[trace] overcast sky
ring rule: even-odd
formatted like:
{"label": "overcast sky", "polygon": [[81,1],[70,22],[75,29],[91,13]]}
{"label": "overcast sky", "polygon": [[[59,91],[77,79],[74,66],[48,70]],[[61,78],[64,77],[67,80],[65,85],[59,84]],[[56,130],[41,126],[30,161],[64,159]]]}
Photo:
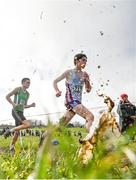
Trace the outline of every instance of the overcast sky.
{"label": "overcast sky", "polygon": [[[64,101],[65,90],[64,81],[58,85],[63,92],[61,98],[56,98],[52,83],[55,78],[67,69],[73,68],[73,56],[79,52],[83,52],[87,55],[88,59],[86,70],[90,75],[93,86],[92,92],[89,94],[83,94],[83,104],[90,109],[97,106],[104,106],[103,102],[101,98],[97,96],[96,91],[100,89],[103,92],[110,96],[117,104],[119,95],[123,92],[128,93],[130,101],[136,102],[136,25],[135,21],[136,17],[136,1],[134,0],[82,0],[0,0],[0,80],[1,84],[0,89],[0,97],[1,101],[0,106],[0,117],[1,123],[6,122],[2,120],[10,119],[8,123],[14,123],[11,114],[11,106],[5,99],[5,95],[14,88],[21,85],[20,81],[24,77],[31,77],[31,85],[29,89],[30,95],[29,103],[36,102],[37,107],[25,110],[25,115],[33,115],[42,114],[50,112],[65,112]],[[43,116],[38,117],[34,116],[30,118],[37,119],[35,118],[47,119]],[[99,109],[91,109],[94,114],[99,111]],[[50,116],[53,120],[57,117]],[[75,120],[79,120],[77,116]],[[56,116],[59,117],[60,113]]]}

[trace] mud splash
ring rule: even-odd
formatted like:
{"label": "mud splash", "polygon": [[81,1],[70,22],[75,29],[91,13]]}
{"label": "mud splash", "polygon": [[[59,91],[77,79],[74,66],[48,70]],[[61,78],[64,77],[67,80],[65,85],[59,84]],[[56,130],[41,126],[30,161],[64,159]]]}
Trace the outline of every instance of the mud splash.
{"label": "mud splash", "polygon": [[104,111],[99,120],[99,124],[98,127],[94,133],[92,137],[92,138],[87,141],[80,141],[81,145],[80,150],[79,148],[78,156],[81,161],[83,164],[87,164],[93,157],[93,151],[94,147],[100,139],[106,140],[107,148],[107,149],[112,147],[112,145],[121,134],[120,129],[117,123],[116,119],[113,114],[112,111],[112,110],[114,107],[114,103],[110,97],[103,94],[97,94],[104,99],[104,103],[107,105],[108,109]]}

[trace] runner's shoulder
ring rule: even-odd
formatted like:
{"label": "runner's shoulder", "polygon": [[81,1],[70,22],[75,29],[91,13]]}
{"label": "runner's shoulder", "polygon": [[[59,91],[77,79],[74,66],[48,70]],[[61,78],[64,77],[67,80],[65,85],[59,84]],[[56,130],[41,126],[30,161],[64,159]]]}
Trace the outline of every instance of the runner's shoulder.
{"label": "runner's shoulder", "polygon": [[23,87],[17,87],[13,90],[15,94],[18,94],[22,88]]}
{"label": "runner's shoulder", "polygon": [[74,69],[69,69],[65,71],[65,75],[67,76],[71,74],[73,70]]}

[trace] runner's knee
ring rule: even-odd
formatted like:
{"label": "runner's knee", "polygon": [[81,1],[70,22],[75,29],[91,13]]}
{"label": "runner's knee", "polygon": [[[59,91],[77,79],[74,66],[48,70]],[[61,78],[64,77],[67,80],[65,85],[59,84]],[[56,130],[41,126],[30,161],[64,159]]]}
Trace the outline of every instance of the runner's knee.
{"label": "runner's knee", "polygon": [[19,136],[19,131],[15,131],[14,134],[15,136]]}
{"label": "runner's knee", "polygon": [[26,121],[23,122],[23,125],[26,127],[24,128],[28,128],[31,127],[31,123],[30,122],[26,120]]}
{"label": "runner's knee", "polygon": [[60,122],[60,125],[64,125],[64,126],[68,124],[68,123],[71,119],[72,118],[68,115],[67,115],[63,117]]}
{"label": "runner's knee", "polygon": [[93,124],[92,123],[94,120],[94,115],[92,113],[88,113],[86,117],[86,119],[89,123]]}
{"label": "runner's knee", "polygon": [[65,123],[66,117],[63,116],[63,118],[62,116],[59,120],[60,125],[64,125]]}

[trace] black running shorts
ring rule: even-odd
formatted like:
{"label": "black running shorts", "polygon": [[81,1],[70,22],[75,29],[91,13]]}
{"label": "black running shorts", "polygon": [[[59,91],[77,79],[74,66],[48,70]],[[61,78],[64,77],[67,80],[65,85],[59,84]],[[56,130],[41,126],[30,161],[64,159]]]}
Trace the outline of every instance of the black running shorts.
{"label": "black running shorts", "polygon": [[12,115],[15,120],[15,126],[18,126],[22,124],[22,121],[26,120],[25,116],[24,116],[22,111],[16,111],[12,109]]}

